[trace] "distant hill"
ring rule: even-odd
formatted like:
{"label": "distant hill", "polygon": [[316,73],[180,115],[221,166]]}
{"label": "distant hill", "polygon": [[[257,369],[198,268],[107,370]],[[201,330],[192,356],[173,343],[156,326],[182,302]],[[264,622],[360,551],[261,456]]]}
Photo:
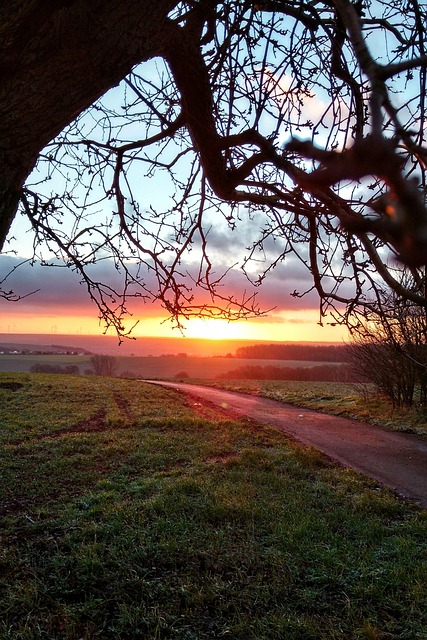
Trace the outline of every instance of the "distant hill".
{"label": "distant hill", "polygon": [[83,348],[77,347],[58,345],[41,345],[15,342],[10,342],[5,344],[0,344],[0,354],[38,355],[75,355],[80,354],[91,355],[91,352]]}
{"label": "distant hill", "polygon": [[[137,336],[133,339],[124,340],[120,345],[117,336],[100,334],[94,335],[36,334],[14,334],[0,333],[0,344],[9,349],[23,348],[51,353],[57,353],[63,349],[67,351],[78,351],[79,353],[102,354],[118,356],[150,356],[175,355],[185,352],[188,356],[215,357],[228,357],[241,349],[259,347],[261,355],[235,356],[238,357],[264,359],[281,359],[294,360],[292,356],[284,358],[271,357],[264,350],[275,347],[288,349],[300,346],[295,343],[280,343],[270,344],[264,341],[242,339],[228,340],[214,340],[191,338],[181,336],[171,337],[147,337]],[[305,348],[314,349],[319,343],[301,343]],[[329,347],[330,343],[326,345],[320,343],[321,347]],[[304,360],[312,360],[309,356]],[[323,359],[318,355],[319,361]]]}

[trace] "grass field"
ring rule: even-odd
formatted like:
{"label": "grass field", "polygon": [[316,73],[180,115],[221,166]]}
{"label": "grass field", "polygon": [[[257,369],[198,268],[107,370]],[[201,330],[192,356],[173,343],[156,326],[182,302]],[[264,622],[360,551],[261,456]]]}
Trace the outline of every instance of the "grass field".
{"label": "grass field", "polygon": [[427,639],[427,512],[404,502],[355,473],[334,466],[315,451],[294,445],[282,434],[266,427],[227,420],[223,412],[190,405],[176,392],[133,381],[95,377],[0,374],[1,473],[0,637],[27,640],[164,639],[195,640],[229,638],[246,640]]}

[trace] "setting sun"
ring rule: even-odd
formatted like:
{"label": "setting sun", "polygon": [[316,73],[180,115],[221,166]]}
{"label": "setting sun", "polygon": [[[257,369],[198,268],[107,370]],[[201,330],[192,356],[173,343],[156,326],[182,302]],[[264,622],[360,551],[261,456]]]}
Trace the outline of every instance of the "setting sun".
{"label": "setting sun", "polygon": [[186,324],[185,335],[190,338],[195,338],[217,340],[244,339],[248,337],[248,329],[243,322],[230,322],[224,319],[206,318],[192,318]]}
{"label": "setting sun", "polygon": [[326,322],[324,326],[319,326],[317,310],[306,309],[280,313],[273,317],[261,319],[243,320],[232,322],[218,318],[192,318],[185,323],[184,334],[187,338],[224,341],[238,340],[311,342],[339,342],[347,338],[347,330],[343,327],[330,326]]}

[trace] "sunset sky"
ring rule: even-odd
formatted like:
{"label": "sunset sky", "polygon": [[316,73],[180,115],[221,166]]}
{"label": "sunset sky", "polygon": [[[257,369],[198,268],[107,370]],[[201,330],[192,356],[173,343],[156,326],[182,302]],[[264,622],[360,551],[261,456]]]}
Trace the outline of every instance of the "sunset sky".
{"label": "sunset sky", "polygon": [[[29,263],[33,253],[32,234],[24,217],[19,215],[13,225],[6,254],[0,256],[0,282],[10,273],[1,288],[10,289],[22,296],[21,300],[11,303],[0,298],[0,333],[73,334],[102,334],[104,327],[99,325],[97,307],[90,299],[78,275],[65,267],[48,267]],[[238,267],[230,269],[222,284],[221,294],[242,295],[245,291],[247,297],[256,291],[258,307],[267,312],[263,317],[235,322],[192,319],[186,322],[186,336],[193,338],[237,339],[289,341],[339,342],[348,335],[342,327],[330,326],[331,318],[324,318],[323,326],[319,326],[319,300],[314,291],[301,298],[291,296],[293,291],[304,292],[312,288],[312,279],[307,270],[295,256],[290,255],[268,275],[260,287],[253,287]],[[252,230],[248,224],[241,233],[234,234],[219,224],[213,224],[209,236],[209,250],[216,274],[225,273],[232,262],[237,262],[259,225],[259,220]],[[128,307],[132,314],[128,327],[138,322],[133,335],[175,337],[180,334],[167,319],[165,312],[158,302],[143,303],[139,300],[130,300]],[[120,290],[120,279],[111,260],[105,259],[90,267],[90,274],[94,280],[110,284]],[[181,271],[194,271],[194,263],[188,262],[180,266]],[[206,295],[198,292],[198,302],[210,302]],[[148,273],[145,277],[147,283],[154,286]]]}
{"label": "sunset sky", "polygon": [[[101,334],[103,329],[99,324],[96,306],[89,299],[84,287],[79,282],[78,276],[65,267],[43,267],[26,263],[19,266],[8,279],[8,286],[22,295],[31,294],[17,302],[10,302],[0,299],[0,333],[73,334]],[[347,334],[341,327],[319,326],[319,315],[316,294],[310,294],[300,300],[289,295],[296,288],[302,289],[304,271],[280,266],[259,290],[259,303],[262,309],[274,309],[261,318],[233,322],[192,319],[186,323],[187,328],[185,334],[189,337],[268,340],[277,341],[313,341],[340,342]],[[176,337],[179,333],[166,319],[164,310],[157,303],[135,304],[129,304],[133,314],[130,323],[139,322],[134,331],[134,335]],[[1,279],[21,262],[17,257],[0,256],[0,273]],[[110,264],[104,263],[95,266],[97,276],[112,283],[117,276]],[[227,280],[231,291],[242,291],[248,284],[236,269]],[[308,274],[304,275],[308,284]]]}
{"label": "sunset sky", "polygon": [[[232,233],[220,220],[207,221],[209,253],[216,275],[227,272],[227,277],[221,282],[223,295],[232,294],[249,296],[256,291],[258,307],[268,312],[262,317],[234,322],[193,319],[185,322],[185,335],[190,338],[237,339],[277,341],[339,342],[348,337],[343,327],[330,326],[331,318],[324,318],[323,326],[319,326],[319,300],[313,291],[301,298],[291,296],[294,291],[302,292],[311,290],[312,280],[307,270],[295,256],[290,255],[271,272],[260,287],[254,288],[238,268],[230,268],[231,264],[241,265],[246,247],[251,245],[254,236],[262,225],[262,220],[252,219],[236,233]],[[33,254],[32,235],[23,216],[18,216],[14,223],[5,254],[0,256],[0,282],[3,288],[20,294],[21,300],[11,303],[0,298],[0,333],[68,334],[101,335],[105,327],[99,324],[97,307],[90,299],[78,276],[66,267],[45,267],[37,263],[32,266],[29,261]],[[129,318],[128,328],[138,322],[133,335],[175,337],[180,334],[168,320],[164,310],[158,302],[145,303],[130,300],[128,307],[133,316]],[[105,258],[90,268],[94,279],[120,288],[120,282],[111,260]],[[197,246],[186,262],[181,263],[180,271],[197,271],[197,262],[190,263],[197,250]],[[273,262],[280,249],[280,243],[271,243],[266,248],[268,261]],[[254,261],[254,269],[259,268],[261,274],[267,265],[261,259]],[[202,303],[210,301],[198,291]],[[256,281],[257,272],[251,274]]]}
{"label": "sunset sky", "polygon": [[[271,272],[261,287],[254,289],[238,268],[229,268],[233,263],[242,264],[244,252],[254,241],[255,234],[263,225],[262,213],[251,215],[236,233],[232,233],[219,215],[209,221],[209,210],[206,225],[209,230],[209,254],[216,274],[228,272],[223,282],[222,294],[251,294],[256,291],[258,304],[261,309],[268,311],[265,316],[255,319],[233,322],[193,319],[185,322],[187,337],[242,339],[276,341],[292,341],[339,342],[348,335],[344,328],[330,326],[331,318],[324,318],[323,326],[319,326],[319,303],[316,294],[312,292],[301,298],[293,297],[291,292],[311,290],[312,277],[295,256],[290,255]],[[13,225],[5,255],[0,256],[0,282],[10,273],[2,288],[21,294],[22,299],[16,302],[8,302],[0,298],[0,333],[71,334],[102,334],[104,327],[99,325],[98,310],[79,281],[79,277],[66,268],[43,267],[36,263],[33,267],[27,262],[16,268],[24,260],[33,256],[32,235],[24,218],[19,215]],[[129,301],[129,309],[132,314],[128,326],[138,322],[133,335],[176,337],[179,333],[166,318],[164,309],[156,302],[144,304],[140,301]],[[174,198],[164,176],[156,177],[145,182],[142,173],[138,178],[138,198],[142,203],[149,198],[149,205],[156,210],[167,210]],[[65,192],[67,183],[61,183],[61,172],[56,172],[56,176],[49,181],[41,174],[29,179],[30,188],[34,180],[36,191],[44,190],[47,195]],[[93,267],[91,272],[95,279],[105,283],[118,284],[118,277],[110,260],[102,260]],[[268,261],[273,262],[282,249],[279,242],[272,242],[263,249],[268,253],[265,264],[259,266],[261,274]],[[307,101],[305,108],[310,118],[316,110],[325,111],[321,101],[319,97]],[[183,272],[197,269],[197,263],[190,262],[198,246],[180,267]],[[106,95],[112,107],[119,103],[114,89]],[[108,202],[104,201],[103,205],[108,216]],[[262,257],[254,261],[255,270]]]}

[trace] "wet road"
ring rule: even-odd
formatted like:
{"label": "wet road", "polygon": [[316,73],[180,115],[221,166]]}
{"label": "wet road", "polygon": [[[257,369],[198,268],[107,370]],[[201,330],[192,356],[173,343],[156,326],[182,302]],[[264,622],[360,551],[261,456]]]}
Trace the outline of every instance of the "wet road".
{"label": "wet road", "polygon": [[146,381],[175,389],[221,407],[234,416],[246,416],[260,423],[264,423],[283,431],[297,441],[316,448],[343,465],[354,469],[394,490],[398,494],[427,508],[427,439],[415,435],[390,431],[361,422],[300,408],[265,398],[177,382]]}

